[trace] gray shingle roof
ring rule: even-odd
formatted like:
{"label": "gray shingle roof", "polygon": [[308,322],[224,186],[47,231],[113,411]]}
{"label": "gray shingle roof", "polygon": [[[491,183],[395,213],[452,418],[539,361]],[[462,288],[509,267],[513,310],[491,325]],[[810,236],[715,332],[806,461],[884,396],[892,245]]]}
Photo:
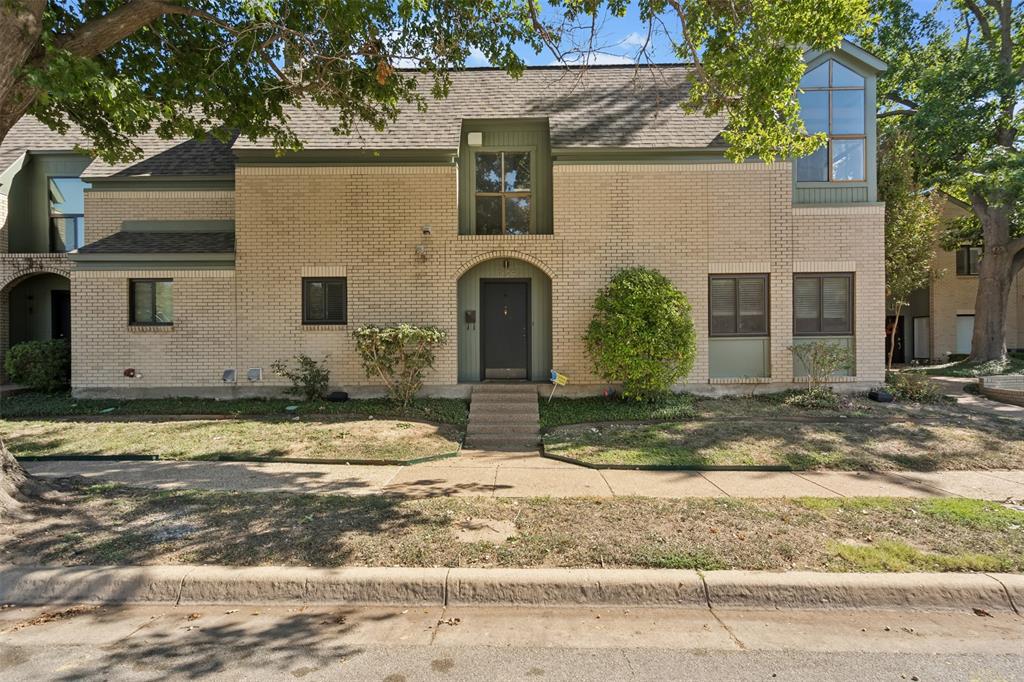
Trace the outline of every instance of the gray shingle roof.
{"label": "gray shingle roof", "polygon": [[[315,150],[457,150],[464,119],[532,118],[549,120],[552,147],[559,148],[696,149],[721,148],[725,117],[685,113],[678,104],[686,98],[691,67],[684,65],[662,65],[649,67],[595,66],[587,68],[532,68],[515,80],[499,69],[472,69],[452,74],[452,88],[447,99],[435,100],[428,96],[427,112],[407,104],[397,120],[381,133],[364,124],[356,126],[351,135],[339,136],[331,131],[338,121],[335,113],[314,105],[287,109],[288,121],[308,149]],[[235,150],[271,150],[269,140],[251,141],[240,137],[227,145],[211,138],[203,141],[187,139],[163,140],[149,134],[136,142],[145,152],[140,160],[112,165],[95,159],[82,175],[89,178],[164,176],[175,177],[233,175]],[[18,122],[0,148],[0,170],[26,150],[71,149],[76,142],[88,143],[76,130],[61,137],[30,116]],[[425,94],[429,90],[430,76],[419,78]]]}
{"label": "gray shingle roof", "polygon": [[[590,67],[586,69],[540,68],[529,69],[517,80],[498,69],[473,69],[452,74],[452,85],[448,99],[429,101],[427,112],[421,112],[410,104],[383,133],[364,126],[356,128],[350,136],[333,135],[336,115],[318,106],[286,109],[290,124],[308,149],[458,149],[463,119],[549,118],[552,147],[561,148],[681,148],[698,149],[721,146],[719,135],[725,127],[725,116],[708,117],[683,112],[678,104],[687,97],[690,67],[683,65],[666,65],[651,67]],[[250,141],[239,137],[234,149],[271,149],[269,140]]]}
{"label": "gray shingle roof", "polygon": [[79,254],[159,254],[234,253],[235,238],[233,232],[139,232],[121,231],[77,249]]}
{"label": "gray shingle roof", "polygon": [[22,154],[29,151],[69,151],[74,149],[77,144],[87,147],[92,145],[79,131],[76,127],[72,126],[64,136],[53,131],[33,116],[23,116],[11,129],[0,145],[0,173],[4,170]]}
{"label": "gray shingle roof", "polygon": [[186,177],[193,176],[234,175],[234,156],[231,150],[231,141],[224,143],[212,137],[202,140],[183,138],[163,140],[152,134],[135,141],[144,154],[139,160],[109,164],[96,158],[82,175],[87,178],[126,178],[156,176]]}

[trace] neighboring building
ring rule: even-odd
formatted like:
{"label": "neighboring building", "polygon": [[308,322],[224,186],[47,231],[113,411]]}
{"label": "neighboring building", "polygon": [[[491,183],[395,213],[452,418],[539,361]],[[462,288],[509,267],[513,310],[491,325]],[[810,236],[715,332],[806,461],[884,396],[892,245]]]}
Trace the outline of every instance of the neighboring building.
{"label": "neighboring building", "polygon": [[[978,282],[978,264],[983,252],[981,245],[963,245],[954,252],[936,247],[932,268],[933,272],[930,285],[912,295],[911,305],[905,308],[896,328],[897,340],[897,352],[894,357],[894,363],[942,363],[968,355],[971,349]],[[1024,350],[1024,276],[1018,276],[1011,290],[1007,320],[1006,343],[1009,350]],[[940,233],[948,221],[964,215],[964,210],[948,202],[943,202],[941,210]],[[887,319],[887,329],[892,331],[895,319],[890,313]]]}
{"label": "neighboring building", "polygon": [[[494,69],[454,73],[450,97],[420,112],[411,107],[384,133],[363,129],[343,138],[333,134],[334,115],[311,105],[288,113],[306,149],[278,157],[266,141],[142,141],[143,159],[113,166],[95,160],[84,169],[84,244],[71,256],[72,380],[76,395],[242,395],[278,392],[286,382],[269,371],[272,362],[302,353],[327,358],[333,384],[358,394],[380,391],[361,368],[350,331],[360,325],[405,323],[437,325],[451,336],[427,382],[431,394],[465,395],[472,384],[486,379],[546,380],[552,367],[571,377],[569,388],[581,393],[602,391],[582,342],[596,293],[624,266],[645,265],[662,271],[689,297],[698,333],[696,364],[680,389],[709,393],[777,389],[800,382],[805,371],[795,366],[789,346],[825,338],[848,346],[855,352],[856,366],[836,383],[859,388],[881,383],[884,311],[883,212],[875,187],[875,79],[884,64],[848,42],[833,54],[809,53],[801,100],[809,128],[830,134],[829,147],[797,163],[730,162],[723,157],[723,118],[683,112],[688,67],[530,69],[517,81]],[[26,224],[8,220],[8,245]],[[20,146],[20,123],[2,148]],[[10,206],[20,200],[10,183]]]}

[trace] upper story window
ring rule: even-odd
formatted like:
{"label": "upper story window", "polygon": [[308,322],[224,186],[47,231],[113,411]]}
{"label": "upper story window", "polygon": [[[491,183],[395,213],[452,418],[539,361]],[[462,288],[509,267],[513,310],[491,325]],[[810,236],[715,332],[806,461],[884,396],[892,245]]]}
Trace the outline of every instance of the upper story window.
{"label": "upper story window", "polygon": [[978,246],[961,246],[956,253],[956,274],[962,276],[977,276],[979,273],[979,263],[982,253],[982,247]]}
{"label": "upper story window", "polygon": [[474,151],[474,214],[476,234],[529,234],[533,229],[532,154],[528,151]]}
{"label": "upper story window", "polygon": [[84,244],[84,190],[91,186],[77,177],[49,177],[48,182],[48,192],[50,231],[50,252],[73,251]]}
{"label": "upper story window", "polygon": [[797,161],[797,182],[861,182],[866,181],[865,78],[834,60],[828,60],[805,73],[800,83],[799,101],[802,118],[809,134],[826,133],[829,143],[812,154]]}

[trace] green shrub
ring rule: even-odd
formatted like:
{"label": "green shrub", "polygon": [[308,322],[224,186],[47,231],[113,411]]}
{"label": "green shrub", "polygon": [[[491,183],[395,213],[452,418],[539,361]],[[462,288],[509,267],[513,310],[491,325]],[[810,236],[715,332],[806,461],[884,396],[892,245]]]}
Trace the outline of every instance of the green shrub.
{"label": "green shrub", "polygon": [[888,372],[886,378],[886,388],[897,400],[903,402],[936,403],[944,402],[946,398],[939,386],[929,380],[925,375],[907,372]]}
{"label": "green shrub", "polygon": [[607,381],[622,384],[624,398],[639,400],[651,400],[665,395],[677,380],[687,375],[692,368],[696,352],[696,341],[690,306],[685,296],[662,274],[654,270],[639,267],[621,270],[599,294],[594,303],[595,313],[584,339],[596,371]]}
{"label": "green shrub", "polygon": [[816,385],[804,390],[792,392],[782,401],[788,406],[806,409],[838,409],[843,405],[840,396],[827,386]]}
{"label": "green shrub", "polygon": [[406,407],[422,387],[424,374],[434,366],[435,350],[446,343],[448,337],[444,331],[433,327],[420,327],[402,324],[396,327],[363,326],[353,331],[357,349],[362,359],[363,366],[368,378],[380,378],[386,386],[388,397]]}
{"label": "green shrub", "polygon": [[836,371],[851,368],[853,364],[853,354],[848,348],[837,343],[825,341],[815,341],[809,343],[790,346],[789,349],[798,360],[802,362],[808,373],[808,377],[811,388],[822,386],[828,382]]}
{"label": "green shrub", "polygon": [[287,363],[279,360],[272,363],[271,367],[274,374],[290,379],[292,386],[286,391],[294,395],[301,396],[306,400],[320,400],[326,396],[329,384],[330,372],[325,366],[327,357],[319,362],[304,354],[299,354],[293,358],[298,366],[296,370],[290,369]]}
{"label": "green shrub", "polygon": [[47,341],[30,341],[17,344],[9,349],[5,358],[4,367],[10,381],[38,390],[50,392],[64,389],[70,384],[70,347],[66,340],[49,340]]}

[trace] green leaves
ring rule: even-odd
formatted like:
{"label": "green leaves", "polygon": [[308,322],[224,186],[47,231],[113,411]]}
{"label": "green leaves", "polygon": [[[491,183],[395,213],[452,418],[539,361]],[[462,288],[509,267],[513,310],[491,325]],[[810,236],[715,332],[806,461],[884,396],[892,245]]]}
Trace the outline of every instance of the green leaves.
{"label": "green leaves", "polygon": [[696,352],[696,337],[687,299],[666,277],[657,271],[645,268],[627,268],[616,274],[594,302],[595,313],[584,339],[596,371],[609,382],[622,383],[624,397],[637,400],[651,400],[667,394],[677,380],[687,375],[692,368]]}
{"label": "green leaves", "polygon": [[394,327],[362,326],[353,331],[357,351],[361,357],[363,366],[368,378],[379,378],[386,387],[390,399],[404,406],[408,406],[422,386],[425,373],[434,366],[436,349],[447,343],[447,333],[434,327],[403,324]]}

